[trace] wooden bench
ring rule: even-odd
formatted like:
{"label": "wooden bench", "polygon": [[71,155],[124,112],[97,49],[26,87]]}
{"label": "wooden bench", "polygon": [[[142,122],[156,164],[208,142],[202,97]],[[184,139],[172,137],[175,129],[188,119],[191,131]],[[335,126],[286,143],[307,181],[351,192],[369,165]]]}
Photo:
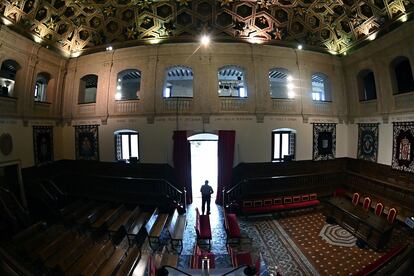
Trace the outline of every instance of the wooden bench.
{"label": "wooden bench", "polygon": [[170,220],[168,226],[168,231],[167,229],[170,238],[171,244],[171,246],[173,250],[178,250],[181,254],[183,247],[183,237],[184,231],[186,224],[186,216],[185,214],[181,215],[178,215],[178,211],[176,208],[172,216],[170,216]]}
{"label": "wooden bench", "polygon": [[158,270],[165,266],[177,267],[178,259],[178,255],[169,254],[166,249],[166,247],[164,247],[161,253],[157,253],[153,256],[149,256],[148,261],[148,276],[156,276]]}
{"label": "wooden bench", "polygon": [[45,231],[48,227],[46,223],[44,222],[38,222],[20,232],[14,236],[12,237],[13,245],[16,246],[20,245],[31,239],[37,235],[38,235]]}
{"label": "wooden bench", "polygon": [[160,245],[160,237],[166,223],[168,219],[168,214],[163,213],[159,214],[158,211],[158,207],[153,213],[149,220],[148,221],[145,226],[146,231],[147,231],[149,243],[150,247],[154,250],[158,249]]}
{"label": "wooden bench", "polygon": [[172,254],[168,253],[167,249],[164,245],[162,252],[160,253],[155,254],[154,258],[157,268],[162,268],[160,267],[166,266],[177,267],[178,259],[179,255]]}
{"label": "wooden bench", "polygon": [[131,275],[138,263],[141,257],[141,251],[139,247],[135,245],[133,246],[128,248],[126,255],[123,260],[116,274],[116,276],[120,276]]}
{"label": "wooden bench", "polygon": [[[145,275],[145,271],[146,271],[149,258],[150,255],[148,253],[144,252],[141,255],[141,257],[134,269],[132,274],[129,275]],[[120,274],[119,276],[121,276]]]}
{"label": "wooden bench", "polygon": [[133,214],[140,214],[140,207],[138,206],[136,206],[136,208],[132,210],[128,210],[124,208],[120,211],[120,214],[114,222],[109,226],[108,231],[113,235],[118,232],[121,228],[128,229],[129,227],[128,223],[131,221],[130,218]]}
{"label": "wooden bench", "polygon": [[91,209],[96,207],[96,203],[92,201],[85,202],[81,201],[80,204],[73,209],[67,210],[68,211],[64,212],[63,219],[66,223],[68,223],[72,224],[84,214],[87,212]]}
{"label": "wooden bench", "polygon": [[45,245],[42,249],[35,252],[33,253],[36,255],[36,259],[39,259],[42,263],[44,262],[52,255],[62,247],[64,247],[68,242],[73,240],[75,238],[75,234],[70,231],[66,231],[64,232],[49,243]]}
{"label": "wooden bench", "polygon": [[115,208],[110,208],[101,214],[97,219],[91,226],[93,228],[97,230],[104,231],[108,229],[110,225],[114,223],[114,222],[118,217],[120,213],[125,207],[121,205]]}
{"label": "wooden bench", "polygon": [[108,241],[104,243],[98,243],[93,246],[84,254],[70,267],[68,271],[65,272],[65,275],[69,276],[74,275],[72,276],[77,276],[83,272],[95,259],[100,253],[100,252],[108,249],[108,247],[112,247],[113,248],[111,241]]}
{"label": "wooden bench", "polygon": [[[204,245],[208,245],[209,249],[211,246],[211,239],[212,239],[209,215],[200,215],[198,208],[196,208],[196,222],[195,229],[197,237],[197,244]],[[206,243],[202,243],[199,241],[207,241]]]}
{"label": "wooden bench", "polygon": [[107,242],[101,250],[97,253],[93,259],[93,261],[91,262],[86,266],[81,274],[85,276],[91,276],[95,275],[100,268],[105,262],[111,258],[115,251],[115,248],[111,242]]}
{"label": "wooden bench", "polygon": [[92,238],[88,235],[82,235],[72,241],[68,243],[60,249],[47,259],[45,263],[46,267],[60,271],[58,274],[62,274],[65,270],[75,262],[76,262],[77,258],[81,256],[86,250],[92,246],[93,242]]}
{"label": "wooden bench", "polygon": [[121,246],[117,248],[116,248],[112,255],[106,262],[102,264],[98,271],[94,274],[96,275],[101,276],[111,275],[114,271],[119,265],[122,259],[124,258],[127,251],[127,248]]}
{"label": "wooden bench", "polygon": [[127,230],[126,231],[128,239],[129,245],[130,245],[134,242],[138,244],[139,246],[142,244],[146,237],[145,232],[145,226],[151,214],[147,212],[136,212],[138,213],[134,213],[130,218],[130,221],[128,222],[126,226],[129,226]]}
{"label": "wooden bench", "polygon": [[40,249],[44,246],[48,244],[63,233],[64,231],[65,233],[65,228],[61,225],[54,225],[42,232],[28,240],[23,244],[21,250],[24,255],[34,256],[33,255],[33,253]]}
{"label": "wooden bench", "polygon": [[[78,250],[82,245],[82,247],[86,248],[90,247],[91,244],[92,246],[92,240],[89,236],[85,235],[81,235],[67,242],[66,245],[61,247],[60,249],[47,259],[45,263],[46,267],[51,268],[57,267],[63,260],[71,255],[72,252]],[[79,249],[80,252],[82,250],[80,249]]]}
{"label": "wooden bench", "polygon": [[240,243],[241,237],[241,233],[236,214],[232,213],[227,213],[224,209],[224,227],[227,235],[226,242],[227,243]]}
{"label": "wooden bench", "polygon": [[87,212],[81,217],[76,221],[76,223],[84,227],[86,227],[92,225],[97,220],[100,215],[104,213],[110,208],[109,204],[101,204],[92,209]]}

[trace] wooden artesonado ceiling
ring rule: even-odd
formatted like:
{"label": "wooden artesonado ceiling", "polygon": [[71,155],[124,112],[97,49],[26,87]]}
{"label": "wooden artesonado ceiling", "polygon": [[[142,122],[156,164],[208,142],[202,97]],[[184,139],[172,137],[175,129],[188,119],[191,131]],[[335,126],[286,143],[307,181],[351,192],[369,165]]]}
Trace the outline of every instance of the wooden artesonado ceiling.
{"label": "wooden artesonado ceiling", "polygon": [[83,52],[92,52],[102,50],[111,45],[115,48],[148,43],[196,41],[201,34],[206,33],[210,34],[214,41],[244,41],[256,43],[265,43],[295,47],[299,44],[303,44],[304,48],[340,54],[353,49],[369,38],[374,38],[378,32],[386,32],[410,18],[414,7],[414,0],[250,0],[246,1],[228,0],[94,0],[35,0],[1,0],[0,11],[4,23],[45,46],[59,50],[64,55],[74,55]]}

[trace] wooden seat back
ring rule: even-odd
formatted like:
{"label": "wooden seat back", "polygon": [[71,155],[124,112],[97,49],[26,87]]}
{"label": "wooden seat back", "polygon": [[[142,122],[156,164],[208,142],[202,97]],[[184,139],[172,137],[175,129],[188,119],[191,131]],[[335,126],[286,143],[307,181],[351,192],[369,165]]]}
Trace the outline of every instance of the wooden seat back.
{"label": "wooden seat back", "polygon": [[171,238],[174,235],[176,226],[178,221],[178,212],[176,208],[175,211],[174,211],[172,216],[171,217],[170,222],[168,227],[168,231]]}
{"label": "wooden seat back", "polygon": [[145,226],[145,228],[148,236],[150,234],[153,227],[157,219],[158,215],[158,208],[156,208],[147,222]]}

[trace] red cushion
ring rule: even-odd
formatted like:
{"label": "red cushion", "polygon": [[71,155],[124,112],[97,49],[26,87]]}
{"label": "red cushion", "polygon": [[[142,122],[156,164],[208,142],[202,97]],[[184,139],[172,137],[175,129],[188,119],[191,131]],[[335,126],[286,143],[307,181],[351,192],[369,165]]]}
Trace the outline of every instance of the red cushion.
{"label": "red cushion", "polygon": [[236,267],[243,265],[252,265],[252,261],[251,254],[248,252],[237,252],[239,253],[235,253],[235,261]]}
{"label": "red cushion", "polygon": [[199,238],[204,239],[211,239],[211,229],[210,225],[209,216],[207,215],[200,215],[200,227],[199,232],[200,230],[199,237]]}
{"label": "red cushion", "polygon": [[231,239],[232,238],[240,238],[241,236],[240,229],[237,220],[236,214],[227,214],[228,229],[228,233]]}

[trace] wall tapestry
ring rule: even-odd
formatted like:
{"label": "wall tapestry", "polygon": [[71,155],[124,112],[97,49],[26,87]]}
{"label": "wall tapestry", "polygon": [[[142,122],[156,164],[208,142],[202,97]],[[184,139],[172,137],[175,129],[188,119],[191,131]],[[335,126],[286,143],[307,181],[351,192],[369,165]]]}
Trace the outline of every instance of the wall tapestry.
{"label": "wall tapestry", "polygon": [[54,159],[53,154],[53,126],[33,126],[33,135],[34,155],[34,159],[36,165],[51,161]]}
{"label": "wall tapestry", "polygon": [[81,125],[79,126],[75,126],[75,140],[76,160],[99,160],[99,152],[98,129],[98,125]]}
{"label": "wall tapestry", "polygon": [[336,144],[336,124],[326,123],[314,123],[313,126],[313,160],[326,160],[335,158]]}
{"label": "wall tapestry", "polygon": [[378,150],[378,142],[379,128],[378,123],[359,123],[358,126],[358,149],[357,158],[373,162],[377,162]]}
{"label": "wall tapestry", "polygon": [[393,125],[393,148],[392,167],[395,169],[409,172],[414,173],[414,122],[394,122]]}
{"label": "wall tapestry", "polygon": [[11,135],[7,133],[3,133],[0,137],[0,150],[2,153],[3,154],[7,156],[8,155],[12,152],[13,148],[13,142],[12,137]]}

